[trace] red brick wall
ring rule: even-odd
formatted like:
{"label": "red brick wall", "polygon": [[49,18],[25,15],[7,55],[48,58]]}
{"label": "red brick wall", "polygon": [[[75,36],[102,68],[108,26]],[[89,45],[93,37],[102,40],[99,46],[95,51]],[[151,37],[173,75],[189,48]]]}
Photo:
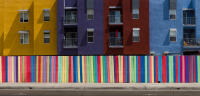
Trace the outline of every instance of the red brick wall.
{"label": "red brick wall", "polygon": [[[149,15],[149,0],[140,0],[140,14],[139,19],[132,19],[132,0],[104,0],[104,53],[107,54],[111,54],[116,55],[118,54],[131,55],[149,54]],[[122,48],[109,48],[108,44],[109,38],[109,28],[111,28],[111,26],[109,26],[108,18],[109,12],[109,6],[120,6],[122,7],[123,25],[121,26],[115,26],[118,27],[122,27],[123,31],[123,41],[124,47]],[[132,29],[135,28],[140,28],[140,42],[132,42]]]}

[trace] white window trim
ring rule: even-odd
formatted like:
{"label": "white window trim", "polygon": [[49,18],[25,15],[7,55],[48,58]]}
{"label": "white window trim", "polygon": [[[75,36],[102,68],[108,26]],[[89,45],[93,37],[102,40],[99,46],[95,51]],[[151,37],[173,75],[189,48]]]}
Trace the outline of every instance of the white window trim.
{"label": "white window trim", "polygon": [[170,17],[170,13],[171,9],[169,9],[169,19],[172,20],[176,20],[177,16],[177,11],[175,9],[175,13],[174,16],[175,14],[175,19],[171,19]]}
{"label": "white window trim", "polygon": [[45,38],[45,34],[44,36],[45,33],[49,33],[49,37],[48,40],[49,38],[49,43],[45,43],[44,41],[44,44],[49,44],[50,42],[50,31],[49,30],[45,30],[43,35],[44,40]]}
{"label": "white window trim", "polygon": [[[140,28],[133,28],[132,32],[132,36],[133,36],[133,34],[134,30],[135,30],[139,31],[139,40],[140,38],[140,32]],[[133,41],[132,39],[132,42],[140,42],[140,40],[139,41]],[[132,37],[132,38],[133,38],[134,37]]]}
{"label": "white window trim", "polygon": [[[169,41],[172,42],[177,42],[177,29],[175,28],[170,28],[169,33]],[[171,34],[170,36],[171,31],[175,31],[176,33],[176,41],[172,41],[170,40]]]}
{"label": "white window trim", "polygon": [[[50,9],[46,8],[47,9],[43,9],[43,21],[45,22],[49,22],[50,20]],[[44,15],[44,11],[49,11],[49,20],[47,21],[44,20],[45,16]]]}
{"label": "white window trim", "polygon": [[[23,16],[23,22],[20,21],[20,23],[28,23],[29,21],[29,10],[19,10],[19,14],[21,14],[21,12],[25,13],[26,11],[28,14],[28,22],[24,22],[24,13]],[[21,18],[20,17],[20,19],[21,19]]]}
{"label": "white window trim", "polygon": [[[20,31],[18,32],[20,35],[20,44],[25,45],[29,44],[29,39],[30,41],[29,36],[29,31]],[[24,34],[28,34],[28,43],[25,43],[24,40]],[[21,43],[21,34],[23,34],[23,43]]]}
{"label": "white window trim", "polygon": [[[87,31],[87,43],[94,43],[94,30],[95,32],[94,28],[88,28]],[[89,36],[92,37],[93,37],[93,42],[89,42],[88,39],[88,32],[92,32],[91,31],[93,32],[93,36]]]}

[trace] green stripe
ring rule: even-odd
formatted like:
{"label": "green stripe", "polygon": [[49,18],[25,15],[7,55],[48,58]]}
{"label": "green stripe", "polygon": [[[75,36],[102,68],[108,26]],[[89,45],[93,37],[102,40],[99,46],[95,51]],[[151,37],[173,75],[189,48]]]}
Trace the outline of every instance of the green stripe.
{"label": "green stripe", "polygon": [[66,81],[68,84],[69,80],[69,78],[68,80],[69,76],[69,56],[66,56]]}
{"label": "green stripe", "polygon": [[95,56],[93,56],[93,80],[95,84],[96,80],[96,77],[95,79],[96,75],[95,76],[96,72],[95,74],[96,71],[96,66],[95,61],[96,63]]}
{"label": "green stripe", "polygon": [[90,82],[89,77],[90,74],[89,69],[89,63],[88,56],[86,56],[86,60],[87,68],[87,82],[89,83]]}
{"label": "green stripe", "polygon": [[147,84],[147,56],[145,56],[145,81]]}
{"label": "green stripe", "polygon": [[130,75],[131,79],[130,77],[130,83],[133,83],[133,57],[131,56],[129,56],[130,64],[129,62],[130,71]]}
{"label": "green stripe", "polygon": [[136,56],[134,56],[133,59],[133,73],[134,75],[133,74],[134,82],[135,84],[136,82]]}
{"label": "green stripe", "polygon": [[58,56],[58,82],[61,83],[62,81],[62,57],[60,56]]}
{"label": "green stripe", "polygon": [[169,56],[169,82],[172,83],[173,83],[173,56]]}

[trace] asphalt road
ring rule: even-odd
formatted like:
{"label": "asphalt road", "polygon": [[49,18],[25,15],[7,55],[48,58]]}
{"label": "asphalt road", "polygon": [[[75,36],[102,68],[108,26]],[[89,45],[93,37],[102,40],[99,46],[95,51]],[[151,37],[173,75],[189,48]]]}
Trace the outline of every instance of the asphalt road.
{"label": "asphalt road", "polygon": [[200,96],[200,84],[36,84],[32,83],[22,84],[16,84],[12,83],[14,84],[0,84],[0,96]]}

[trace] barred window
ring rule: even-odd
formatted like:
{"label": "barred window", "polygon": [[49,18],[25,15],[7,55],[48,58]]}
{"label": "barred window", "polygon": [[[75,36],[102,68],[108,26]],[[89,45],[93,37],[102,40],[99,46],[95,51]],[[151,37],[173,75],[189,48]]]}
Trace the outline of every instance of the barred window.
{"label": "barred window", "polygon": [[20,10],[20,22],[28,22],[29,20],[28,10]]}

